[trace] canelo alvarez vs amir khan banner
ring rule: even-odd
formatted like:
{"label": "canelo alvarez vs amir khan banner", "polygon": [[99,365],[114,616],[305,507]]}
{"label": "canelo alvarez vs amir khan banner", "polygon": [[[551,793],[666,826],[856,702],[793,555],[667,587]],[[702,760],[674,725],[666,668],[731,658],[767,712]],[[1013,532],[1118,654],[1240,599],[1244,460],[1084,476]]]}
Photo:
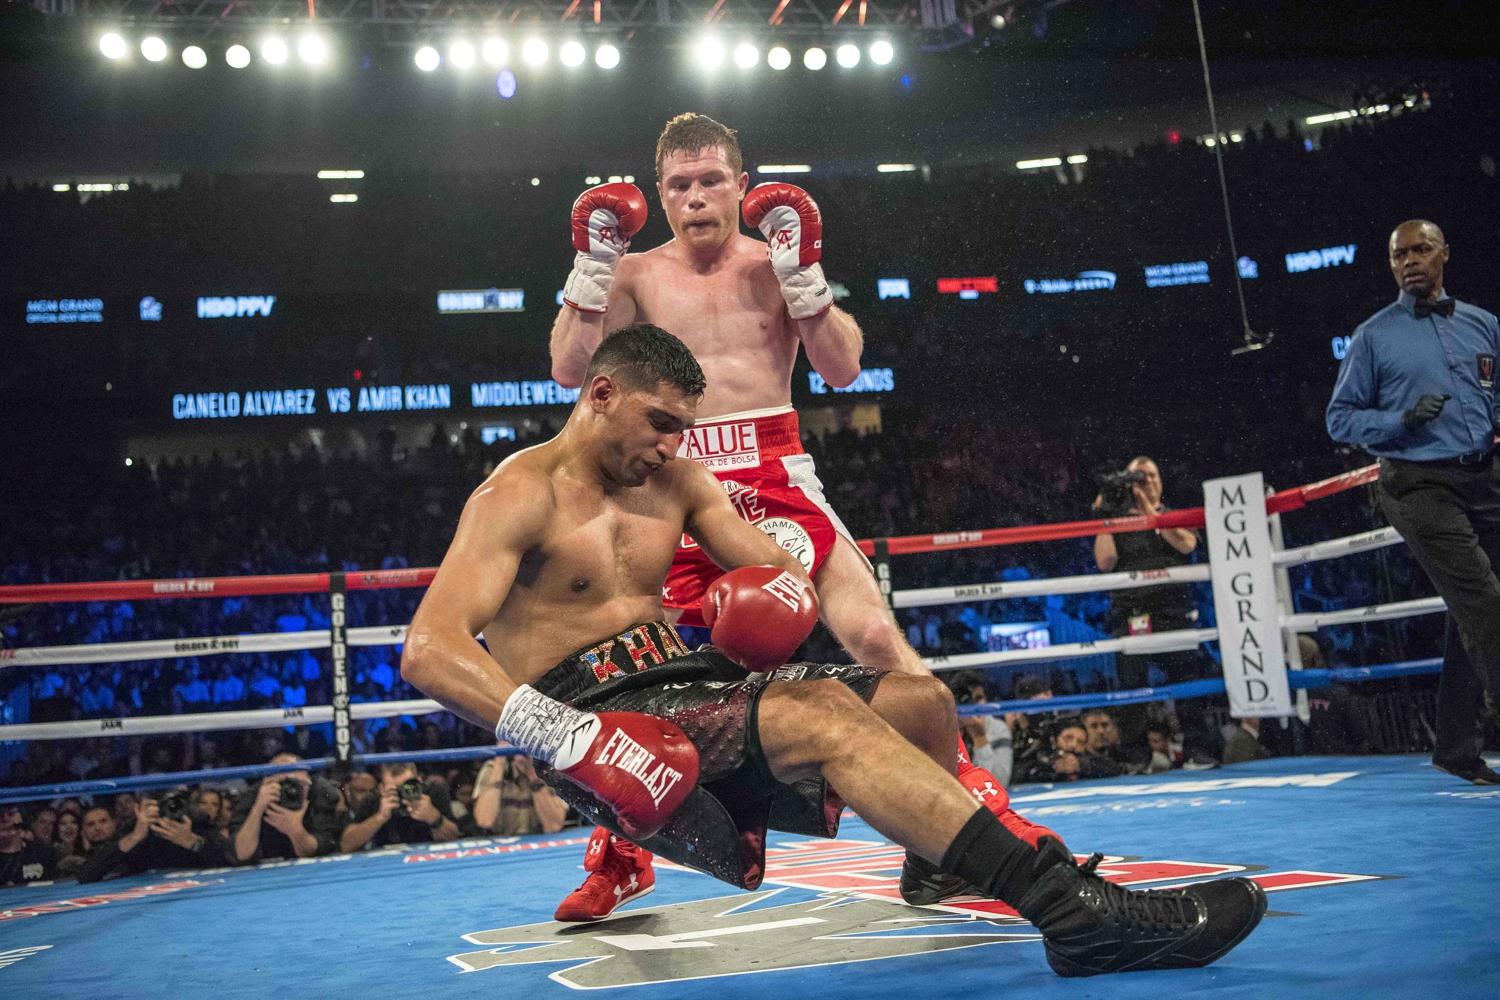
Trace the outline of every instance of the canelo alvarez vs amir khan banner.
{"label": "canelo alvarez vs amir khan banner", "polygon": [[1261,473],[1210,480],[1203,484],[1212,584],[1223,669],[1232,717],[1284,717],[1294,714],[1281,638],[1280,609],[1275,594],[1272,549],[1265,505],[1265,489]]}

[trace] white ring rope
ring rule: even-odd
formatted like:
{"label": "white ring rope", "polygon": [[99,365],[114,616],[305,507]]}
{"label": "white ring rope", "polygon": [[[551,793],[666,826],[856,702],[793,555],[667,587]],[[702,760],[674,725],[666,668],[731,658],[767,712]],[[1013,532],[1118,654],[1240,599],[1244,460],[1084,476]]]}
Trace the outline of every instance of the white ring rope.
{"label": "white ring rope", "polygon": [[1405,617],[1446,612],[1446,605],[1441,597],[1430,597],[1399,602],[1349,609],[1294,614],[1284,616],[1282,620],[1283,626],[1301,631],[1314,631],[1318,628],[1348,624],[1381,621]]}
{"label": "white ring rope", "polygon": [[1402,543],[1403,539],[1394,528],[1386,527],[1363,533],[1324,541],[1273,553],[1272,560],[1276,566],[1297,565],[1337,558],[1395,545]]}
{"label": "white ring rope", "polygon": [[1118,652],[1133,654],[1162,653],[1194,649],[1201,643],[1218,639],[1217,628],[1205,628],[1173,631],[1017,650],[973,653],[923,659],[934,672],[939,671],[1035,662],[1044,662]]}
{"label": "white ring rope", "polygon": [[893,607],[902,608],[959,603],[980,600],[1003,599],[1110,591],[1145,587],[1168,583],[1206,582],[1210,580],[1210,567],[1204,564],[1153,570],[1121,572],[1053,578],[902,590],[892,591]]}
{"label": "white ring rope", "polygon": [[[328,630],[309,630],[296,632],[82,644],[0,650],[0,666],[81,664],[127,662],[157,659],[253,652],[281,652],[326,649],[332,644]],[[403,642],[406,630],[404,626],[369,626],[349,629],[345,640],[350,647],[370,647],[396,645]]]}
{"label": "white ring rope", "polygon": [[[326,705],[289,708],[87,720],[72,722],[34,723],[0,726],[0,740],[51,740],[90,737],[128,736],[314,725],[333,721],[333,706]],[[349,708],[353,719],[383,718],[404,715],[424,715],[443,710],[442,705],[430,700],[406,700],[385,702],[353,703]]]}

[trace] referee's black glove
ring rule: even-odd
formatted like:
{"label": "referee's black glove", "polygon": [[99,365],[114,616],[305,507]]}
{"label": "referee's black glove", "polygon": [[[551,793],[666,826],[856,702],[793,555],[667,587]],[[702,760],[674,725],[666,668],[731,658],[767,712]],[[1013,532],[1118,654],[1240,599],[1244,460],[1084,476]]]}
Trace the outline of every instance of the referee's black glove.
{"label": "referee's black glove", "polygon": [[1408,431],[1412,431],[1431,421],[1439,415],[1450,396],[1427,394],[1421,396],[1415,405],[1402,414],[1403,424]]}

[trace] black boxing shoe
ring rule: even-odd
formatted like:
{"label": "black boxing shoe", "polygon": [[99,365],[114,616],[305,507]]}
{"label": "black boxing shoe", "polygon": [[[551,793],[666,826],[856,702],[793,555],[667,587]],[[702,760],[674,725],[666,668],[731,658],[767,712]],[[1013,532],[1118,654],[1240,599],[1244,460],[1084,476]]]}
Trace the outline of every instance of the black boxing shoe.
{"label": "black boxing shoe", "polygon": [[899,889],[902,899],[910,905],[919,906],[935,905],[947,899],[963,895],[984,895],[961,877],[944,873],[935,865],[918,856],[907,852],[900,876]]}
{"label": "black boxing shoe", "polygon": [[1264,891],[1255,882],[1240,878],[1218,880],[1178,889],[1135,891],[1108,882],[1094,872],[1103,855],[1096,854],[1080,867],[1057,842],[1044,838],[1039,849],[1037,879],[1015,908],[1043,934],[1048,963],[1060,977],[1081,977],[1104,973],[1202,967],[1214,962],[1242,941],[1259,923],[1268,908]]}
{"label": "black boxing shoe", "polygon": [[1482,758],[1477,757],[1467,760],[1440,759],[1435,756],[1432,761],[1434,767],[1467,781],[1477,785],[1500,785],[1500,775],[1490,768]]}

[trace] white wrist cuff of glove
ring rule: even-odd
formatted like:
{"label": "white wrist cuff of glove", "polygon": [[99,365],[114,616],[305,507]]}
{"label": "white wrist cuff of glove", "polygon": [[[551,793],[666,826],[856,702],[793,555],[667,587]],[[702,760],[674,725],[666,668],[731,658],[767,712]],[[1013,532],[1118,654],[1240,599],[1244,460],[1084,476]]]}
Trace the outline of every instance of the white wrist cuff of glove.
{"label": "white wrist cuff of glove", "polygon": [[600,729],[600,722],[596,715],[579,711],[541,693],[528,685],[521,685],[510,697],[503,708],[495,730],[497,739],[511,744],[526,755],[565,771],[580,762]]}
{"label": "white wrist cuff of glove", "polygon": [[780,287],[792,319],[805,319],[817,316],[832,306],[833,300],[831,289],[823,273],[820,263],[814,263],[791,274],[780,278]]}
{"label": "white wrist cuff of glove", "polygon": [[608,296],[614,280],[614,264],[601,261],[591,255],[579,252],[576,256],[574,266],[563,289],[564,303],[582,312],[601,313],[606,312]]}

